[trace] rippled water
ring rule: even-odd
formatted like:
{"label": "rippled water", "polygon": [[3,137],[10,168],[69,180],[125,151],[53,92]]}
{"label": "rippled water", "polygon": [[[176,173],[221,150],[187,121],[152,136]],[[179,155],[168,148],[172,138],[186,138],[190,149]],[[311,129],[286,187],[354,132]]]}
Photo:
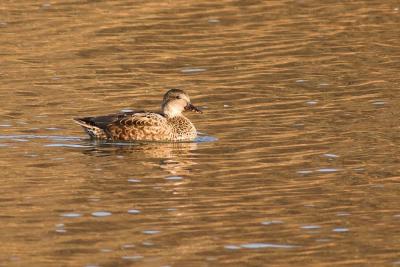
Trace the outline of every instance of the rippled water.
{"label": "rippled water", "polygon": [[[145,1],[13,1],[5,0],[0,2],[0,142],[1,190],[0,266],[332,266],[385,266],[400,265],[399,112],[400,6],[398,1]],[[105,114],[132,108],[157,110],[166,88],[177,87],[188,91],[194,103],[204,109],[204,115],[188,114],[202,135],[195,143],[155,144],[98,143],[88,140],[81,129],[70,119],[77,116]]]}

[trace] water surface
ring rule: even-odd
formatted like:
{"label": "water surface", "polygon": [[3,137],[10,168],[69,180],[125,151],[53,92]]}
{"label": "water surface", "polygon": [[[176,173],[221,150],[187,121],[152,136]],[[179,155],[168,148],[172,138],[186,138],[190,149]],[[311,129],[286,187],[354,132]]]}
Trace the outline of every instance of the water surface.
{"label": "water surface", "polygon": [[[400,187],[399,180],[399,137],[398,114],[400,7],[397,1],[181,1],[3,1],[0,5],[0,139],[1,193],[0,263],[5,266],[350,266],[399,266]],[[204,115],[188,114],[203,135],[197,142],[173,144],[100,144],[89,140],[71,118],[84,115],[99,115],[130,109],[158,110],[163,92],[172,87],[185,89],[190,95],[193,103],[203,108]]]}

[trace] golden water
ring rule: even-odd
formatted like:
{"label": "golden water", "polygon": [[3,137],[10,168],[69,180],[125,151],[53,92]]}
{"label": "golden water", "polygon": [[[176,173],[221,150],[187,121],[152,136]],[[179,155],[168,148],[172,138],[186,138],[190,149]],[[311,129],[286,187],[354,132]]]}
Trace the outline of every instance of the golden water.
{"label": "golden water", "polygon": [[[387,266],[400,265],[400,214],[399,137],[400,5],[398,1],[139,1],[79,1],[75,0],[31,1],[1,0],[0,5],[0,164],[1,168],[0,203],[0,266]],[[204,115],[188,114],[202,135],[198,142],[185,144],[97,144],[88,140],[81,129],[70,119],[77,116],[106,114],[130,108],[158,110],[163,92],[172,87],[188,90],[194,104],[204,108]]]}

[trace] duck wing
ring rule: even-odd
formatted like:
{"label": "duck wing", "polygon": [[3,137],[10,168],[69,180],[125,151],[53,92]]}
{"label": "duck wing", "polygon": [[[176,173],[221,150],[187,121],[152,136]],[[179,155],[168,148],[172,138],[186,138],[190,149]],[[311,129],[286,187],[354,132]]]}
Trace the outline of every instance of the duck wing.
{"label": "duck wing", "polygon": [[122,117],[121,117],[110,123],[113,125],[121,127],[152,127],[152,126],[156,127],[161,126],[164,122],[165,124],[166,119],[164,116],[158,113],[148,112],[137,112],[130,114],[126,114]]}
{"label": "duck wing", "polygon": [[108,124],[104,130],[111,139],[118,140],[161,140],[166,139],[170,132],[170,128],[166,127],[167,123],[167,120],[162,114],[150,112],[135,112],[137,113],[128,114],[115,120]]}
{"label": "duck wing", "polygon": [[110,124],[119,120],[121,120],[128,116],[132,116],[130,115],[137,113],[135,112],[124,112],[126,113],[121,113],[105,115],[101,116],[92,117],[74,118],[74,121],[83,126],[85,125],[90,126],[98,127],[102,129],[104,129]]}

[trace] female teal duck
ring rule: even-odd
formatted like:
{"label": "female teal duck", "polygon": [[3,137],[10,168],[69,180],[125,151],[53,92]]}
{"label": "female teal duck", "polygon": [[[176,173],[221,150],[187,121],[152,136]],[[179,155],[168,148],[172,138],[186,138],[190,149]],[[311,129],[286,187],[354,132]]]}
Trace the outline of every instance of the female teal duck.
{"label": "female teal duck", "polygon": [[87,134],[92,138],[110,140],[139,141],[186,141],[193,140],[197,135],[196,129],[189,119],[182,114],[183,111],[192,111],[202,113],[199,109],[192,105],[189,96],[183,90],[175,89],[171,89],[164,95],[160,113],[142,111],[138,112],[129,112],[109,115],[96,117],[74,118],[74,121],[83,127]]}

